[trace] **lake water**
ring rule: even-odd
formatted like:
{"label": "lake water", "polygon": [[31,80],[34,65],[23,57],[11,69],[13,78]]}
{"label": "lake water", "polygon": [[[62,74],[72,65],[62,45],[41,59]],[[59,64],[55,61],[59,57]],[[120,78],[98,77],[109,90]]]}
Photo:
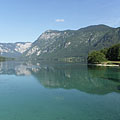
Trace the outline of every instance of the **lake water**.
{"label": "lake water", "polygon": [[12,61],[0,63],[0,120],[120,120],[120,68],[116,67],[88,67],[87,65],[73,64],[45,64],[37,63],[26,62],[28,63],[20,62],[15,62]]}

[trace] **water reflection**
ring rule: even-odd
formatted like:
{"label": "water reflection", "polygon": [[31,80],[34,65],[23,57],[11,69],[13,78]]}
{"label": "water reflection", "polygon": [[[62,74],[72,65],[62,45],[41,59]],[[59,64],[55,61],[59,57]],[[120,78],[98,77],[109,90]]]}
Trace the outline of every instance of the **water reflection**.
{"label": "water reflection", "polygon": [[0,72],[1,76],[2,74],[26,75],[31,75],[35,77],[40,83],[42,85],[46,88],[55,88],[74,89],[79,90],[87,93],[96,94],[105,94],[113,92],[120,92],[120,69],[118,68],[97,67],[88,67],[87,65],[71,64],[52,64],[52,65],[37,63],[27,62],[20,62],[8,61],[10,62],[6,62],[0,63]]}
{"label": "water reflection", "polygon": [[35,70],[34,69],[34,64],[33,66],[31,62],[23,62],[13,61],[9,61],[7,62],[0,62],[0,74],[16,75],[20,76],[20,75],[24,76],[25,75],[31,75],[31,70],[35,71],[36,71],[36,67]]}

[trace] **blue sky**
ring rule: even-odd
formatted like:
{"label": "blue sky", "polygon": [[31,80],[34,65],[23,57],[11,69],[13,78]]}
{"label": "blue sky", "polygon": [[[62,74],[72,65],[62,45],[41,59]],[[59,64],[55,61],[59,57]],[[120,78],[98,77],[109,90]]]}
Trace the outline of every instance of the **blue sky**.
{"label": "blue sky", "polygon": [[17,42],[21,41],[22,42],[27,41],[32,42],[36,40],[39,36],[40,34],[49,29],[60,30],[73,29],[77,29],[91,25],[100,24],[105,24],[114,27],[119,27],[120,25],[120,0],[0,0],[0,42]]}

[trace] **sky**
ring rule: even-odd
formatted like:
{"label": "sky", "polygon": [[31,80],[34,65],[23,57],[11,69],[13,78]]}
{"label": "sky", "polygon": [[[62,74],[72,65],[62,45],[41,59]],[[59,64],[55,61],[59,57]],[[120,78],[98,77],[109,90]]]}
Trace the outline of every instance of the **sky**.
{"label": "sky", "polygon": [[104,24],[108,25],[112,27],[120,27],[120,0],[0,0],[0,42],[3,43],[8,43],[8,42],[12,43],[17,42],[33,42],[44,32],[51,29],[54,30],[64,30],[69,29],[76,30],[91,25]]}

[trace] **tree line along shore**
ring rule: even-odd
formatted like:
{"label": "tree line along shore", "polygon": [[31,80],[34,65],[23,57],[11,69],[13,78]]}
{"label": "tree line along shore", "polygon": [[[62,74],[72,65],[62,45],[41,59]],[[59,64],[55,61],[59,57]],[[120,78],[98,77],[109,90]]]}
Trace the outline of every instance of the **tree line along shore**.
{"label": "tree line along shore", "polygon": [[120,44],[115,44],[117,45],[114,45],[109,48],[105,48],[101,50],[97,51],[92,51],[92,52],[88,54],[87,63],[90,64],[96,65],[99,66],[120,66]]}

